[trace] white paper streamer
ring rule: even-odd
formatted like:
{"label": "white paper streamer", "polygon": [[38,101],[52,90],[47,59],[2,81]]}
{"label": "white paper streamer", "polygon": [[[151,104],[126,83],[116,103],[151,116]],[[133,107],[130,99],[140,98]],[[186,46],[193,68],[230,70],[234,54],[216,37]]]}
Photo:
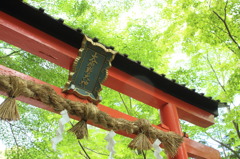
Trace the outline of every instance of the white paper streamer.
{"label": "white paper streamer", "polygon": [[52,146],[52,147],[54,150],[55,152],[56,150],[56,146],[63,138],[62,133],[63,135],[64,129],[64,125],[70,121],[70,118],[69,118],[67,110],[64,110],[59,113],[63,116],[62,117],[59,121],[59,127],[56,131],[56,137],[55,137],[51,140]]}
{"label": "white paper streamer", "polygon": [[161,142],[159,139],[156,139],[154,143],[152,145],[155,150],[154,152],[154,156],[158,159],[163,159],[160,155],[161,150],[159,144],[160,146]]}
{"label": "white paper streamer", "polygon": [[115,154],[114,147],[114,146],[116,143],[113,138],[116,134],[112,129],[104,139],[107,141],[108,141],[108,145],[106,147],[108,151],[109,149],[110,153],[109,158],[107,159],[113,159],[113,155]]}

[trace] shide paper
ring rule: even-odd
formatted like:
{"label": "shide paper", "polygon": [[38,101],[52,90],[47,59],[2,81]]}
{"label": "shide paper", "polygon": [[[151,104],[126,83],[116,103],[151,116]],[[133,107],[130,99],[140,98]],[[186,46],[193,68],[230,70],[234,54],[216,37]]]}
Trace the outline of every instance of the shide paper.
{"label": "shide paper", "polygon": [[70,118],[69,118],[67,110],[64,110],[59,113],[63,116],[62,117],[59,121],[59,127],[56,131],[56,137],[55,137],[51,140],[52,144],[52,148],[53,148],[55,152],[56,150],[56,146],[63,138],[62,134],[64,133],[64,125],[70,121]]}
{"label": "shide paper", "polygon": [[161,150],[159,145],[161,144],[160,140],[158,139],[156,139],[154,143],[152,145],[154,149],[154,155],[156,158],[157,159],[163,159],[160,155]]}
{"label": "shide paper", "polygon": [[108,159],[113,159],[113,155],[115,154],[114,147],[115,143],[116,145],[116,140],[115,142],[113,138],[116,134],[112,129],[105,138],[106,141],[108,141],[108,143],[107,147],[106,147],[109,152],[110,150],[110,154]]}

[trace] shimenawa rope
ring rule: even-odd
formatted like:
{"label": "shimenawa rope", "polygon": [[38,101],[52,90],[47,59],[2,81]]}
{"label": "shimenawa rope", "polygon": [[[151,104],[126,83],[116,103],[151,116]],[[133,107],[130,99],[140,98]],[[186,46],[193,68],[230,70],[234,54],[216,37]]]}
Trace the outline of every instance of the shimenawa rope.
{"label": "shimenawa rope", "polygon": [[[150,144],[149,146],[150,141],[154,141],[157,139],[159,139],[163,145],[165,150],[170,156],[174,156],[177,152],[178,148],[184,139],[182,137],[172,132],[164,132],[151,126],[148,120],[144,119],[140,119],[136,121],[129,121],[124,119],[118,118],[114,118],[110,116],[104,112],[100,111],[94,104],[90,103],[84,103],[72,101],[64,98],[58,95],[50,86],[37,84],[31,81],[25,80],[18,77],[0,75],[0,90],[8,93],[9,97],[3,103],[0,107],[0,118],[4,120],[16,120],[20,118],[17,112],[16,105],[12,107],[12,104],[5,104],[12,102],[12,98],[19,96],[23,96],[35,99],[41,102],[54,108],[55,112],[59,112],[67,108],[68,113],[70,114],[79,116],[83,120],[78,123],[75,128],[73,127],[71,131],[75,132],[74,128],[78,130],[77,133],[81,132],[83,134],[77,135],[77,138],[82,138],[87,136],[87,130],[80,130],[79,131],[79,127],[85,127],[84,122],[86,125],[86,120],[91,120],[93,123],[98,124],[107,129],[115,131],[121,130],[129,133],[136,134],[138,138],[133,139],[133,143],[128,144],[130,148],[135,148],[140,150],[147,149],[151,148]],[[136,145],[136,143],[141,143],[143,144]],[[11,114],[8,116],[5,114]]]}

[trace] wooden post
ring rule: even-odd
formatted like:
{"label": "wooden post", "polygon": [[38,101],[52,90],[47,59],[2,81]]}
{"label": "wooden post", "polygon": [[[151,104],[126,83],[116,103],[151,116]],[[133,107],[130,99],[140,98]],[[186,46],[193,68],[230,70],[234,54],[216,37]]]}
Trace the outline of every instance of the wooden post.
{"label": "wooden post", "polygon": [[[161,110],[160,109],[162,123],[168,126],[170,130],[180,135],[182,135],[181,127],[180,124],[178,115],[176,106],[175,106],[172,104],[165,104],[167,105],[163,106]],[[187,159],[188,157],[185,145],[185,143],[184,143],[179,147],[177,155],[173,158],[176,159]]]}

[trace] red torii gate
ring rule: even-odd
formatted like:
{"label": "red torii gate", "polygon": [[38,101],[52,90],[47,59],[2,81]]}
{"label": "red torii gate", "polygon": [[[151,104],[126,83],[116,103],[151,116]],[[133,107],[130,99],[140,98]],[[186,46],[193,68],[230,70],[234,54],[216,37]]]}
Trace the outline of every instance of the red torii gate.
{"label": "red torii gate", "polygon": [[[56,27],[65,27],[66,33],[70,34],[74,31],[75,38],[81,40],[80,33],[73,30],[43,13],[42,9],[37,10],[17,0],[3,0],[0,4],[0,39],[16,46],[20,48],[52,62],[67,69],[71,69],[72,64],[77,56],[80,43],[74,44],[59,37],[53,32],[48,31],[52,29],[45,30],[38,26],[40,24],[45,25],[51,21],[51,25]],[[161,114],[162,124],[153,126],[164,131],[173,131],[178,134],[182,135],[179,119],[183,119],[201,127],[207,127],[214,124],[214,116],[218,115],[216,113],[219,103],[202,96],[184,87],[184,90],[194,95],[195,103],[179,98],[164,91],[148,83],[142,79],[135,77],[130,73],[123,71],[125,69],[118,68],[118,63],[113,60],[113,66],[109,70],[107,80],[102,84],[138,100],[155,108],[160,109]],[[220,158],[220,153],[216,150],[187,138],[184,138],[184,142],[178,151],[176,159],[185,159],[188,157],[215,159]],[[98,104],[97,107],[101,110],[116,118],[123,118],[132,121],[137,119],[108,107]],[[41,84],[44,82],[2,66],[0,66],[0,74],[15,75],[27,80],[31,80]],[[54,111],[49,107],[44,105],[38,101],[24,97],[19,97],[18,99],[25,102],[50,111]],[[73,95],[64,94],[60,88],[52,86],[57,93],[68,99],[82,102],[82,100]],[[119,130],[118,134],[133,138],[135,136]],[[40,23],[36,25],[30,24],[32,19],[38,19]],[[123,58],[126,60],[126,64],[131,64],[131,60],[119,55],[118,59]],[[73,38],[63,33],[62,32],[67,39]],[[74,119],[79,120],[79,117],[71,116]],[[176,85],[174,82],[167,80],[171,84]],[[208,109],[207,105],[214,107]],[[151,69],[147,73],[152,74]],[[207,107],[199,106],[199,103]],[[29,15],[33,18],[29,20]],[[142,66],[137,66],[142,70]],[[42,18],[46,20],[41,22]],[[0,93],[5,95],[4,91]],[[87,123],[94,125],[93,123],[89,122]],[[18,15],[22,13],[21,17]],[[99,125],[94,126],[101,127]]]}

